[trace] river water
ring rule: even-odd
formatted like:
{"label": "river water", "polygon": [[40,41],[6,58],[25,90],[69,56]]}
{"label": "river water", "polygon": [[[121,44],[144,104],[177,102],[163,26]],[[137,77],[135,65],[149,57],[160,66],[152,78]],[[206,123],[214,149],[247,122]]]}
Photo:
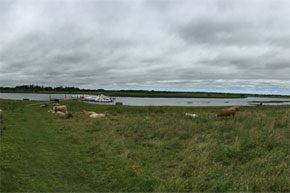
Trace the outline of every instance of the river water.
{"label": "river water", "polygon": [[[138,106],[246,106],[257,105],[262,102],[262,105],[286,105],[284,104],[290,105],[290,99],[276,98],[255,97],[241,98],[157,98],[135,97],[116,97],[115,102],[105,104],[111,105],[117,102],[121,102],[125,105]],[[36,100],[48,101],[50,96],[52,98],[63,99],[70,99],[73,94],[45,94],[23,93],[0,93],[0,98],[4,99],[23,100],[23,99]]]}

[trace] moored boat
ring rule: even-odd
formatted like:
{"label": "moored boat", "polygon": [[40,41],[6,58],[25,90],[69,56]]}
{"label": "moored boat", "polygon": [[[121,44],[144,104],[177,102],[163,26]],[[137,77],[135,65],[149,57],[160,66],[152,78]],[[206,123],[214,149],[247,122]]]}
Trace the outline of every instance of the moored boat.
{"label": "moored boat", "polygon": [[106,96],[102,94],[100,95],[86,95],[79,99],[83,101],[98,102],[103,102],[105,103],[114,102],[114,98],[112,97]]}

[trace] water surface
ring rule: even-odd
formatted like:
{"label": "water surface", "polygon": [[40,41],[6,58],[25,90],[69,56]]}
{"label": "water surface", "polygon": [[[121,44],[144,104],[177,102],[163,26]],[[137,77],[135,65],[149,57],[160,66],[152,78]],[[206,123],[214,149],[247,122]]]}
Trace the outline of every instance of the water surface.
{"label": "water surface", "polygon": [[[276,98],[253,97],[243,98],[161,98],[139,97],[116,97],[116,101],[112,103],[104,103],[110,105],[115,104],[115,102],[122,102],[124,104],[122,105],[143,106],[201,106],[248,106],[260,104],[260,101],[264,103],[261,105],[286,105],[284,104],[290,105],[290,99]],[[34,100],[39,100],[48,101],[50,97],[60,99],[70,99],[73,94],[45,94],[23,93],[0,93],[0,98],[6,99],[21,100],[25,99]],[[255,103],[251,103],[251,101],[256,101]]]}

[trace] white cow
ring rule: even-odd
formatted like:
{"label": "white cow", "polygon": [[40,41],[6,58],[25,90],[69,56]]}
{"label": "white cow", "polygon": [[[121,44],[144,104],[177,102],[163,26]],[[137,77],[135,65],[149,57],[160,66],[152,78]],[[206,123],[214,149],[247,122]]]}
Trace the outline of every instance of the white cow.
{"label": "white cow", "polygon": [[199,116],[197,114],[185,113],[186,116],[191,116],[189,117],[195,118]]}
{"label": "white cow", "polygon": [[103,118],[109,115],[107,114],[109,113],[105,112],[103,113],[94,113],[89,115],[90,118]]}

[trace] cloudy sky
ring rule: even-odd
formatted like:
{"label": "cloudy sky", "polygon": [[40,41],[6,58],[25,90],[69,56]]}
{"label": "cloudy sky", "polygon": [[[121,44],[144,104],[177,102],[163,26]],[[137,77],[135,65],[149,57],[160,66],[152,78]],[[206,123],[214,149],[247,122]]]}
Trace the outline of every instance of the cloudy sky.
{"label": "cloudy sky", "polygon": [[205,91],[247,93],[290,94],[290,0],[284,0],[17,0],[0,0],[0,86],[13,86],[27,84],[35,84],[47,86],[75,86],[81,88],[168,90],[181,91]]}

